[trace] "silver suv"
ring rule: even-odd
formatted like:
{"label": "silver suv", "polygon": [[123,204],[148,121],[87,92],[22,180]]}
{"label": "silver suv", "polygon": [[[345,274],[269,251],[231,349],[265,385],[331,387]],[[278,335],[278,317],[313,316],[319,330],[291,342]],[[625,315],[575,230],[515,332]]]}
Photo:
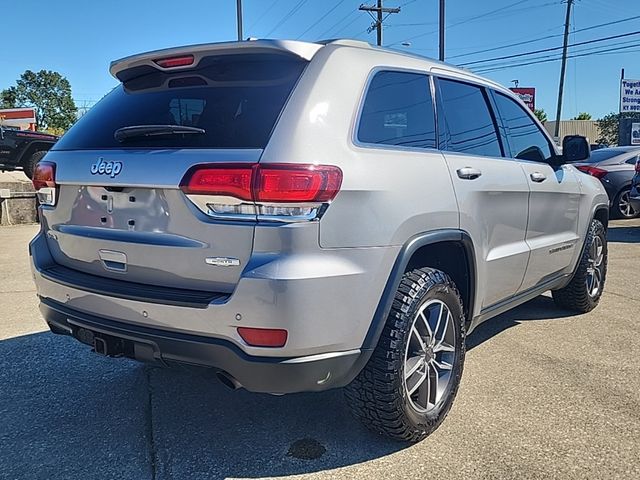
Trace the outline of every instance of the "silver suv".
{"label": "silver suv", "polygon": [[505,88],[469,73],[431,60],[344,40],[316,43],[263,40],[190,46],[147,53],[113,62],[110,71],[122,83],[85,115],[38,164],[34,180],[41,204],[41,230],[29,246],[43,315],[54,333],[71,335],[103,355],[128,357],[163,365],[184,364],[212,367],[227,386],[277,394],[346,387],[346,397],[356,416],[372,429],[402,440],[419,441],[439,426],[452,405],[462,375],[466,334],[480,323],[551,289],[557,304],[582,313],[593,309],[601,297],[606,275],[608,199],[598,180],[577,171],[570,163],[589,157],[589,145],[583,137],[566,138],[562,155],[525,106]]}

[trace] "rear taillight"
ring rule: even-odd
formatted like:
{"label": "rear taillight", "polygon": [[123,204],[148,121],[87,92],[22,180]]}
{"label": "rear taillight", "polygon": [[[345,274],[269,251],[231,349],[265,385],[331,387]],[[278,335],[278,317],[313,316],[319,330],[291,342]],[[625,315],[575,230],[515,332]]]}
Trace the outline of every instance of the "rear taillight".
{"label": "rear taillight", "polygon": [[166,69],[180,67],[189,66],[194,63],[194,55],[181,55],[183,56],[170,57],[159,59],[154,60],[154,62],[161,67]]}
{"label": "rear taillight", "polygon": [[586,173],[599,179],[603,178],[608,172],[605,170],[596,167],[586,166],[578,166],[577,168],[585,173]]}
{"label": "rear taillight", "polygon": [[300,164],[212,164],[196,166],[187,173],[181,183],[181,188],[202,211],[213,217],[244,219],[251,217],[264,220],[283,221],[315,220],[337,194],[342,183],[342,172],[337,166]]}
{"label": "rear taillight", "polygon": [[311,165],[303,165],[271,164],[263,167],[259,166],[255,178],[254,197],[257,202],[327,202],[332,200],[338,192],[342,181],[342,172],[338,167],[321,165],[317,166]]}
{"label": "rear taillight", "polygon": [[640,160],[639,160],[637,161],[636,162],[635,167],[635,171],[636,173],[640,173]]}
{"label": "rear taillight", "polygon": [[32,178],[32,182],[40,204],[45,205],[55,205],[56,200],[55,163],[43,161],[38,163],[35,168]]}

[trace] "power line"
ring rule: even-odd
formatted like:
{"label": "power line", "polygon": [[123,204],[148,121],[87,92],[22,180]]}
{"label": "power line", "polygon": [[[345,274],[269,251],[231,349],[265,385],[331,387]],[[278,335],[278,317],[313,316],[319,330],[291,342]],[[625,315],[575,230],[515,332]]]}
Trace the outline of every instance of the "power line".
{"label": "power line", "polygon": [[329,15],[334,11],[342,4],[343,4],[345,0],[339,0],[336,4],[319,19],[315,22],[310,25],[306,30],[297,37],[298,40],[321,22]]}
{"label": "power line", "polygon": [[248,30],[252,30],[255,25],[258,24],[272,9],[282,0],[275,0],[269,5],[267,9],[265,9],[261,15],[252,23]]}
{"label": "power line", "polygon": [[[555,34],[521,42],[502,45],[491,48],[458,55],[450,57],[450,59],[479,54],[519,46],[544,40],[554,38],[562,37],[564,34]],[[614,25],[638,19],[640,19],[640,15],[636,16],[609,22],[590,26],[572,31],[574,34],[608,26]]]}
{"label": "power line", "polygon": [[[450,25],[446,28],[450,28],[474,21],[514,7],[521,4],[531,0],[520,0],[504,7],[497,9],[475,16],[469,18]],[[437,30],[416,35],[405,39],[401,41],[392,43],[391,46],[417,39],[438,32]]]}
{"label": "power line", "polygon": [[[577,51],[571,53],[576,54],[597,50],[602,48],[617,47],[630,44],[635,44],[633,46],[638,43],[638,38],[633,40],[613,43],[605,45],[601,45],[593,47],[584,48]],[[498,67],[507,67],[518,64],[518,61],[506,61],[504,62],[499,62],[491,65],[487,65],[479,67],[478,66],[479,70],[490,69]],[[555,56],[558,54],[547,54],[526,59],[527,62],[532,62],[537,60],[553,58],[560,59],[562,56]]]}
{"label": "power line", "polygon": [[[500,71],[519,67],[539,64],[560,61],[562,56],[552,56],[550,55],[548,59],[513,64],[502,66],[485,67],[475,71],[478,74],[484,74],[496,71]],[[567,59],[584,57],[594,55],[598,55],[618,53],[630,53],[636,50],[630,50],[626,52],[620,52],[621,50],[625,50],[640,47],[640,42],[626,47],[605,48],[605,49],[587,53],[569,54]]]}
{"label": "power line", "polygon": [[301,9],[309,0],[300,0],[272,29],[265,35],[268,37],[274,32]]}
{"label": "power line", "polygon": [[[458,66],[468,67],[469,66],[486,63],[490,63],[495,61],[515,58],[560,50],[564,48],[563,46],[559,47],[553,47],[515,54],[470,62],[462,63]],[[615,39],[636,35],[640,34],[640,31],[635,31],[622,34],[599,38],[567,45],[568,47],[572,47],[589,44]]]}
{"label": "power line", "polygon": [[[326,38],[327,34],[333,31],[340,25],[345,21],[351,17],[356,13],[358,13],[358,8],[356,8],[353,10],[348,14],[344,16],[333,25],[327,29],[321,34],[320,33],[319,38]],[[358,18],[357,16],[356,19]]]}

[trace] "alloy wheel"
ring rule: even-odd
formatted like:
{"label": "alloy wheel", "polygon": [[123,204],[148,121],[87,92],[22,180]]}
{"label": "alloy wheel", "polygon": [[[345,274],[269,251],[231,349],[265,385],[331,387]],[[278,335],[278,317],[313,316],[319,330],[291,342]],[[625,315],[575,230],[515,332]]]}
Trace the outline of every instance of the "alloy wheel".
{"label": "alloy wheel", "polygon": [[600,292],[603,280],[604,258],[604,246],[601,237],[595,234],[589,248],[586,284],[588,293],[591,298],[595,298]]}
{"label": "alloy wheel", "polygon": [[407,343],[404,362],[404,383],[408,399],[413,408],[421,413],[430,411],[441,401],[446,392],[451,379],[454,364],[456,343],[454,320],[450,310],[445,303],[439,300],[430,300],[420,307],[413,321]]}
{"label": "alloy wheel", "polygon": [[620,195],[618,204],[618,208],[622,216],[626,218],[631,218],[635,217],[637,213],[631,204],[630,199],[630,191],[625,191]]}

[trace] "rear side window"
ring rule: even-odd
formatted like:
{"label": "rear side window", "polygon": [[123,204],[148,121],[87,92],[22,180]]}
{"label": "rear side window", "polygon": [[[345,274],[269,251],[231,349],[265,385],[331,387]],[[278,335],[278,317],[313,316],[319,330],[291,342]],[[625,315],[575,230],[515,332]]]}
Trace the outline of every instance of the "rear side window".
{"label": "rear side window", "polygon": [[428,76],[414,73],[389,71],[383,71],[375,74],[367,91],[358,127],[357,140],[363,143],[425,148],[435,148],[436,144],[435,125],[435,117]]}
{"label": "rear side window", "polygon": [[[55,146],[57,150],[129,148],[264,148],[279,116],[307,62],[282,55],[272,54],[235,54],[204,58],[197,69],[172,73],[161,72],[150,68],[143,71],[143,75],[129,80],[117,87],[80,119]],[[128,136],[118,142],[113,135],[119,128],[145,125],[175,125],[204,130],[204,133],[181,133]]]}
{"label": "rear side window", "polygon": [[499,93],[495,93],[495,97],[497,109],[506,129],[507,138],[511,152],[512,158],[542,162],[547,162],[554,154],[549,141],[532,119],[529,113],[524,110],[524,108],[515,101]]}
{"label": "rear side window", "polygon": [[502,153],[494,121],[489,109],[485,92],[480,87],[460,82],[443,79],[439,79],[439,87],[443,112],[441,117],[443,125],[439,125],[444,131],[444,142],[443,149],[450,151],[476,155],[501,157]]}

